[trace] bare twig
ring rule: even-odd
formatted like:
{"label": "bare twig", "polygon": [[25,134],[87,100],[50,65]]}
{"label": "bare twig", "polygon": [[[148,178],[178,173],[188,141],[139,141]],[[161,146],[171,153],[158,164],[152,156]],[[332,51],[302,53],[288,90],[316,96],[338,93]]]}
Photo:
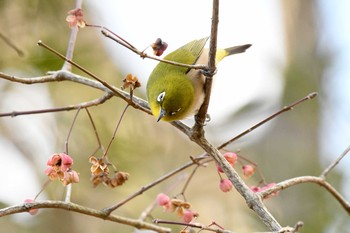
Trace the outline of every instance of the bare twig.
{"label": "bare twig", "polygon": [[80,112],[81,108],[78,108],[76,113],[74,117],[69,130],[65,141],[65,146],[64,151],[67,155],[68,153],[68,142],[72,131],[77,118]]}
{"label": "bare twig", "polygon": [[[118,35],[114,33],[108,29],[104,27],[100,27],[102,28],[101,33],[108,38],[116,42],[137,54],[142,58],[147,58],[161,62],[173,65],[180,66],[192,69],[200,69],[204,70],[207,66],[204,64],[198,64],[194,65],[181,63],[173,61],[162,59],[158,57],[152,56],[147,54],[142,51],[138,50],[137,48],[133,46],[125,40],[123,39]],[[113,36],[110,34],[111,32]]]}
{"label": "bare twig", "polygon": [[43,47],[51,52],[65,61],[71,64],[79,69],[102,84],[104,86],[113,93],[118,96],[121,96],[120,92],[114,87],[112,86],[108,83],[101,79],[96,75],[91,72],[78,64],[67,58],[63,55],[49,46],[44,43],[40,40],[36,43],[40,46]]}
{"label": "bare twig", "polygon": [[93,154],[94,155],[98,150],[102,150],[103,154],[104,153],[104,149],[99,136],[97,130],[97,129],[90,113],[88,109],[89,108],[85,108],[86,112],[87,112],[88,116],[93,128],[95,135],[96,138],[98,143],[98,147]]}
{"label": "bare twig", "polygon": [[72,190],[72,183],[68,184],[65,188],[66,188],[66,192],[64,201],[66,202],[70,202],[71,198]]}
{"label": "bare twig", "polygon": [[200,134],[200,135],[204,134],[203,127],[205,123],[207,116],[207,112],[209,105],[211,93],[212,83],[212,79],[216,71],[216,64],[215,64],[217,45],[217,37],[219,18],[219,0],[213,0],[212,13],[212,19],[211,30],[210,41],[209,54],[208,67],[202,72],[206,77],[206,81],[204,86],[204,90],[205,96],[202,104],[196,116],[195,115],[196,122],[193,128],[193,133],[196,134]]}
{"label": "bare twig", "polygon": [[331,164],[330,165],[330,166],[325,169],[320,176],[321,178],[325,178],[332,169],[347,155],[350,150],[350,146],[348,146],[336,160]]}
{"label": "bare twig", "polygon": [[[72,60],[76,41],[78,32],[78,27],[75,27],[71,29],[70,37],[69,38],[68,45],[66,53],[66,57],[70,60]],[[71,71],[72,67],[70,63],[66,61],[65,61],[62,67],[62,71],[63,70]],[[82,6],[83,0],[76,0],[76,4],[75,9],[82,8]]]}
{"label": "bare twig", "polygon": [[97,210],[69,202],[57,201],[45,201],[41,202],[26,203],[19,205],[7,207],[0,210],[0,217],[28,211],[32,209],[53,208],[58,209],[62,209],[79,213],[99,218],[105,220],[107,220],[118,223],[131,226],[135,228],[140,229],[150,230],[161,233],[167,233],[171,232],[171,229],[158,226],[142,221],[124,217],[115,215],[110,215],[106,216],[105,211]]}
{"label": "bare twig", "polygon": [[230,231],[218,228],[214,228],[209,226],[207,226],[197,223],[186,223],[173,221],[157,219],[155,219],[152,221],[156,224],[165,224],[176,225],[180,225],[193,228],[197,228],[199,229],[208,231],[218,233],[233,233]]}
{"label": "bare twig", "polygon": [[205,156],[207,155],[198,156],[195,160],[196,160],[196,162],[192,161],[187,163],[176,169],[168,173],[149,184],[140,188],[139,190],[132,194],[128,197],[122,201],[110,207],[103,209],[107,216],[108,215],[113,211],[125,204],[134,198],[140,195],[144,192],[155,186],[160,183],[169,178],[193,165],[197,164],[200,160],[202,160],[209,157]]}
{"label": "bare twig", "polygon": [[[139,220],[144,220],[149,216],[150,216],[151,211],[158,206],[156,200],[153,201],[153,202],[149,204],[149,205],[140,215]],[[187,175],[185,174],[178,177],[177,178],[175,182],[171,182],[170,186],[165,189],[164,193],[168,193],[170,192],[181,183],[187,178]]]}
{"label": "bare twig", "polygon": [[102,104],[113,96],[110,92],[107,92],[106,94],[99,98],[91,101],[81,103],[74,105],[69,105],[64,107],[60,107],[47,109],[34,110],[24,111],[14,111],[6,113],[0,113],[0,117],[15,117],[21,115],[26,115],[37,114],[48,113],[66,111],[75,110],[83,108],[87,108],[92,106],[96,106]]}
{"label": "bare twig", "polygon": [[24,56],[24,52],[16,46],[13,42],[0,32],[0,38],[10,47],[15,50],[17,54],[21,57],[23,57]]}
{"label": "bare twig", "polygon": [[221,149],[225,147],[231,143],[235,141],[259,127],[278,116],[283,113],[288,111],[294,109],[294,107],[304,102],[304,101],[312,99],[316,97],[318,93],[314,92],[312,93],[311,93],[299,100],[289,105],[282,108],[282,109],[266,118],[255,125],[246,130],[219,146],[218,149]]}
{"label": "bare twig", "polygon": [[127,104],[122,113],[120,117],[113,133],[112,138],[111,138],[107,147],[102,157],[103,158],[105,158],[106,157],[110,147],[112,143],[115,138],[115,136],[122,120],[127,110],[130,105],[128,104]]}
{"label": "bare twig", "polygon": [[297,177],[286,180],[282,182],[278,183],[270,188],[261,192],[259,192],[259,196],[263,198],[276,192],[293,186],[298,184],[305,183],[314,183],[318,184],[323,187],[341,204],[348,214],[350,214],[350,205],[345,199],[335,188],[322,178],[321,177],[311,176],[300,176],[302,177]]}

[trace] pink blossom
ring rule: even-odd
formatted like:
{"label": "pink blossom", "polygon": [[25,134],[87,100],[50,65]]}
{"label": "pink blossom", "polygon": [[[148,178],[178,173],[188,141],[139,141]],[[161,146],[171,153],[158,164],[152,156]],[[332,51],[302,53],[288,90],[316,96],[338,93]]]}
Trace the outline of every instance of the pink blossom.
{"label": "pink blossom", "polygon": [[220,186],[219,184],[220,189],[224,192],[226,192],[230,191],[233,187],[233,186],[232,182],[228,179],[222,179],[220,182]]}
{"label": "pink blossom", "polygon": [[78,8],[77,9],[71,10],[68,12],[68,16],[66,17],[66,21],[67,21],[70,28],[74,28],[75,26],[79,26],[77,27],[82,28],[86,26],[86,22],[85,22],[83,17],[83,13],[82,9]]}
{"label": "pink blossom", "polygon": [[50,179],[51,180],[55,180],[57,179],[61,181],[63,185],[66,185],[71,183],[75,183],[79,182],[79,177],[77,172],[71,169],[71,167],[73,164],[73,159],[68,155],[64,153],[55,153],[48,159],[47,164],[48,167],[46,168],[45,173]]}

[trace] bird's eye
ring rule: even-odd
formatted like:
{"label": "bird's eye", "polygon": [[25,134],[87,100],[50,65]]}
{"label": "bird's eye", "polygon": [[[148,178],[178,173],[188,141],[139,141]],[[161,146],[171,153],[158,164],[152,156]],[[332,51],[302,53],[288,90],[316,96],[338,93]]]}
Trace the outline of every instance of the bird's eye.
{"label": "bird's eye", "polygon": [[157,98],[157,102],[160,103],[162,102],[165,96],[165,91],[164,91],[160,93]]}

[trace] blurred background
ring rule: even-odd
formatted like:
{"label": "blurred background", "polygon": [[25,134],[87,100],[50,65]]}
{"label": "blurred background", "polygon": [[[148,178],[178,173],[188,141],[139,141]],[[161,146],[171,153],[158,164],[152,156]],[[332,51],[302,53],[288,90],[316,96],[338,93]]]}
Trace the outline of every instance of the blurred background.
{"label": "blurred background", "polygon": [[[257,163],[267,182],[277,182],[297,176],[318,175],[350,144],[349,103],[350,76],[348,67],[350,56],[349,2],[345,0],[336,1],[314,0],[281,1],[271,0],[262,2],[221,0],[218,47],[226,47],[248,43],[254,44],[246,53],[226,58],[219,66],[210,109],[211,120],[206,127],[206,134],[214,145],[219,145],[281,108],[315,91],[319,94],[316,99],[306,102],[225,148],[232,151],[240,150],[240,155]],[[203,151],[168,123],[159,123],[152,117],[129,107],[109,153],[109,159],[121,170],[130,173],[129,182],[115,189],[102,186],[93,188],[89,181],[90,176],[88,158],[99,145],[85,111],[80,112],[69,142],[69,153],[74,159],[74,169],[80,173],[80,183],[73,185],[72,201],[93,208],[100,209],[116,203],[159,177],[189,161],[189,156],[200,155]],[[0,118],[0,160],[3,165],[0,174],[0,207],[22,203],[27,198],[34,198],[48,178],[43,174],[50,154],[64,151],[64,142],[75,114],[71,111],[65,112]],[[84,0],[83,9],[88,23],[106,26],[141,50],[160,37],[169,44],[167,53],[190,41],[210,34],[212,0],[147,1],[100,1]],[[64,62],[35,44],[39,39],[65,54],[70,31],[65,20],[68,11],[75,7],[75,1],[13,0],[0,0],[0,45],[1,51],[0,72],[25,77],[43,76],[48,71],[59,70]],[[350,225],[349,216],[326,191],[314,184],[303,184],[288,189],[265,202],[281,225],[293,225],[301,219],[305,224],[301,232],[346,232]],[[214,163],[199,169],[186,192],[186,197],[200,216],[198,222],[209,224],[213,221],[235,232],[267,231],[264,226],[236,192],[223,193],[218,189],[219,182]],[[131,73],[140,79],[142,86],[135,94],[145,99],[146,80],[157,62],[139,57],[102,35],[98,29],[86,28],[79,31],[73,60],[118,88],[126,74]],[[22,111],[64,106],[94,99],[103,95],[99,91],[69,82],[23,85],[0,80],[0,112]],[[26,213],[0,218],[1,232],[134,232],[133,228],[65,211],[45,209],[34,217]],[[136,218],[154,201],[157,194],[175,186],[168,195],[176,195],[184,185],[184,178],[193,170],[189,169],[182,174],[167,181],[148,191],[117,210],[115,214]],[[91,113],[104,146],[108,143],[126,103],[114,97],[106,103],[89,109]],[[349,159],[345,158],[327,179],[349,200]],[[63,200],[64,188],[57,182],[51,182],[37,200]],[[179,220],[174,214],[164,213],[159,206],[151,215],[157,218]],[[245,181],[250,185],[256,185],[259,181],[258,176]],[[21,51],[16,51],[8,45],[9,40]],[[187,119],[186,124],[193,124],[192,119]],[[84,75],[74,67],[73,72]]]}

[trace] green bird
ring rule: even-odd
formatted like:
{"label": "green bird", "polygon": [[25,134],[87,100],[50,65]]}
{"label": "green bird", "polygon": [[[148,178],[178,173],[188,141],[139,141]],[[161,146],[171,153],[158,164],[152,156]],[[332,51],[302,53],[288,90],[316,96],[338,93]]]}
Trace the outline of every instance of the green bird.
{"label": "green bird", "polygon": [[[169,121],[181,120],[189,116],[196,114],[203,102],[205,95],[204,91],[205,77],[200,70],[197,70],[160,62],[154,69],[150,75],[146,88],[148,101],[153,115],[157,118],[157,122],[161,120],[171,122]],[[201,39],[192,41],[188,43],[167,55],[163,58],[167,60],[190,65],[197,64],[207,65],[208,61],[208,49],[203,49],[209,37],[206,37]],[[226,57],[235,54],[245,52],[252,44],[247,44],[223,49],[217,49],[216,58],[216,64]]]}

